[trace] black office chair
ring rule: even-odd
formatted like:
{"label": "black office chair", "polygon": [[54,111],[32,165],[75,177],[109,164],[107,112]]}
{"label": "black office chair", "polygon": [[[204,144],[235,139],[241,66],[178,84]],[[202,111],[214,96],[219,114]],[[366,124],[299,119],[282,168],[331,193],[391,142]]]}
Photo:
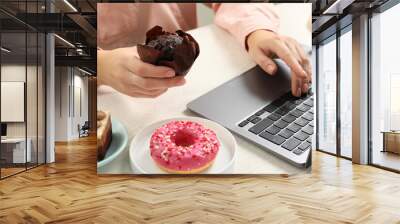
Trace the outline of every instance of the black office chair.
{"label": "black office chair", "polygon": [[89,121],[85,121],[85,122],[80,128],[80,125],[78,125],[79,134],[79,138],[83,137],[87,137],[89,135],[90,125]]}

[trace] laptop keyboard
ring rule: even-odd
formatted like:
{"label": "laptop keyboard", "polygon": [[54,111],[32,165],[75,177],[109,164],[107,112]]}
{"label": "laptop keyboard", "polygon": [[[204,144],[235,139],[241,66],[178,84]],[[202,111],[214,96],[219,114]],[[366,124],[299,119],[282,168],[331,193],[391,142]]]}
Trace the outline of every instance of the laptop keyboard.
{"label": "laptop keyboard", "polygon": [[311,147],[311,137],[314,132],[314,123],[313,125],[314,114],[313,107],[314,103],[313,94],[311,90],[306,95],[299,98],[293,96],[290,92],[285,94],[244,120],[238,124],[239,127],[246,128],[250,132],[275,144],[297,155],[301,155],[305,151]]}

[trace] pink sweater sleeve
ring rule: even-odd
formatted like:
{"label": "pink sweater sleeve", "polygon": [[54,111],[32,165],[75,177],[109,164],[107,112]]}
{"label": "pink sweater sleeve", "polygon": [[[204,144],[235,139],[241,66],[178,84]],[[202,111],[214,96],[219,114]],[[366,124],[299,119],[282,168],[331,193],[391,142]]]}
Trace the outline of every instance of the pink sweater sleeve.
{"label": "pink sweater sleeve", "polygon": [[246,39],[249,34],[254,31],[261,29],[270,30],[274,32],[278,32],[279,22],[279,18],[269,3],[245,3],[241,4],[235,3],[213,3],[212,7],[216,14],[214,20],[215,24],[228,31],[238,40],[241,45],[247,49],[246,43]]}

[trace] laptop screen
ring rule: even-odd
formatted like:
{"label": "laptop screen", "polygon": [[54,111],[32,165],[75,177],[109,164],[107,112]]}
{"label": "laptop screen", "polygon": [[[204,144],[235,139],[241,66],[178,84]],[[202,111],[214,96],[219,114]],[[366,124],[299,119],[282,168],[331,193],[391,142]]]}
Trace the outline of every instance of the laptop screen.
{"label": "laptop screen", "polygon": [[1,136],[7,136],[7,124],[3,123],[1,123]]}

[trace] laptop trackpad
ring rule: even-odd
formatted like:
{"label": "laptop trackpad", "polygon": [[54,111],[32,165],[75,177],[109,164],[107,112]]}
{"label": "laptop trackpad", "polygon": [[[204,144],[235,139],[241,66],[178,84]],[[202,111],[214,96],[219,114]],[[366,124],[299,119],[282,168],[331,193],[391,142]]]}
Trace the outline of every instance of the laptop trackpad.
{"label": "laptop trackpad", "polygon": [[276,75],[271,76],[264,72],[261,68],[257,66],[249,70],[243,74],[225,83],[188,104],[189,109],[207,118],[218,122],[225,126],[233,125],[252,113],[273,101],[273,100],[286,93],[290,90],[290,72],[286,65],[281,60],[276,60],[278,67],[278,71]]}

